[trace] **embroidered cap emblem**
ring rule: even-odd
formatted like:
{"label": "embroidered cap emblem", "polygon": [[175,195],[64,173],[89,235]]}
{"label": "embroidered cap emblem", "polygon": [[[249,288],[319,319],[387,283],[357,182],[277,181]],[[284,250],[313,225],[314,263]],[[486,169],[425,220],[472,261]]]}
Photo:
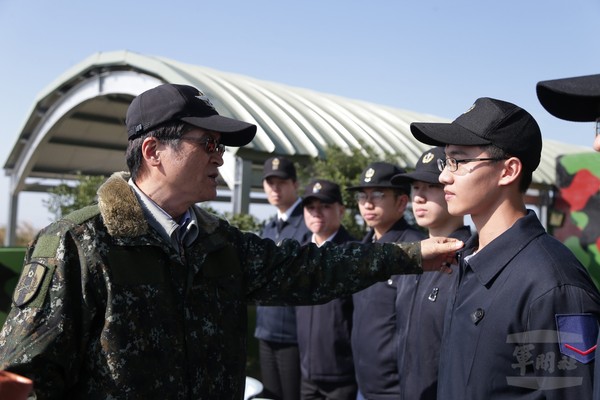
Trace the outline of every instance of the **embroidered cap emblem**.
{"label": "embroidered cap emblem", "polygon": [[199,94],[195,96],[195,97],[203,102],[209,107],[216,111],[215,107],[214,106],[208,97],[203,94],[203,93],[199,91]]}
{"label": "embroidered cap emblem", "polygon": [[369,168],[365,173],[364,182],[368,182],[367,183],[371,181],[375,173],[375,171],[373,168]]}
{"label": "embroidered cap emblem", "polygon": [[318,182],[316,183],[315,183],[312,189],[312,193],[319,193],[321,191],[322,187],[322,185]]}
{"label": "embroidered cap emblem", "polygon": [[434,157],[433,153],[429,152],[423,156],[422,161],[425,164],[427,164],[431,162],[434,158]]}
{"label": "embroidered cap emblem", "polygon": [[274,158],[272,161],[271,168],[272,166],[272,170],[278,170],[280,164],[280,160],[278,158]]}

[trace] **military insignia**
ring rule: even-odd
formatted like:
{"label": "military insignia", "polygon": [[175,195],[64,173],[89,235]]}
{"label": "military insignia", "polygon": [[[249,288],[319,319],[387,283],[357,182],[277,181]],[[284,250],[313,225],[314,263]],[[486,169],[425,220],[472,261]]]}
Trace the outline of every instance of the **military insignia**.
{"label": "military insignia", "polygon": [[428,300],[434,302],[436,301],[439,293],[439,289],[438,287],[434,287],[428,297]]}
{"label": "military insignia", "polygon": [[316,183],[315,183],[312,189],[312,193],[319,193],[321,191],[322,187],[322,185],[318,182]]}
{"label": "military insignia", "polygon": [[375,171],[373,168],[369,168],[365,173],[364,183],[365,182],[370,182],[373,177],[375,173]]}
{"label": "military insignia", "polygon": [[434,158],[434,157],[433,153],[429,152],[423,156],[422,161],[425,164],[427,164],[431,162]]}
{"label": "military insignia", "polygon": [[592,314],[558,314],[555,316],[558,335],[558,341],[561,353],[582,363],[588,363],[594,360],[599,328],[597,318]]}
{"label": "military insignia", "polygon": [[205,94],[200,91],[199,91],[197,96],[195,96],[195,97],[203,102],[209,107],[216,111],[215,107],[214,106],[208,97],[204,95]]}
{"label": "military insignia", "polygon": [[278,170],[280,164],[280,160],[277,158],[273,158],[271,166],[272,170]]}
{"label": "military insignia", "polygon": [[35,262],[24,266],[22,273],[13,295],[13,303],[17,306],[23,306],[32,300],[36,295],[43,281],[43,279],[47,269],[45,265]]}

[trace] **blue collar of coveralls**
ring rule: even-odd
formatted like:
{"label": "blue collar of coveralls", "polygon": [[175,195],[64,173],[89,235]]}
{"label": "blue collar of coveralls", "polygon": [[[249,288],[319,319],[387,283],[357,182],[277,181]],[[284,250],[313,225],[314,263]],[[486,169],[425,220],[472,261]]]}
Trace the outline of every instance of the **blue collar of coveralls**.
{"label": "blue collar of coveralls", "polygon": [[467,264],[474,272],[478,280],[482,285],[487,286],[493,278],[497,276],[509,262],[535,238],[545,233],[544,229],[536,215],[532,210],[528,210],[526,215],[518,220],[507,230],[482,249],[473,255],[473,253],[478,246],[479,238],[477,233],[466,242],[465,248],[461,253],[463,259],[468,258]]}

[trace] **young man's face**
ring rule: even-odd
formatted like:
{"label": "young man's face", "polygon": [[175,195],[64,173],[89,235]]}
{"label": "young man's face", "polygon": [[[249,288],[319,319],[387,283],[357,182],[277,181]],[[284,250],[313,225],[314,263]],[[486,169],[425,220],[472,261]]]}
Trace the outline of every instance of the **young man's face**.
{"label": "young man's face", "polygon": [[316,199],[311,199],[304,207],[304,216],[305,224],[311,232],[325,239],[326,239],[337,231],[341,224],[344,211],[344,206],[339,203],[326,203]]}
{"label": "young man's face", "polygon": [[375,230],[380,236],[388,231],[393,225],[397,221],[402,218],[408,202],[408,195],[397,195],[392,189],[386,188],[364,188],[360,190],[366,197],[365,201],[358,201],[359,210],[367,225]]}
{"label": "young man's face", "polygon": [[412,207],[416,222],[420,227],[433,228],[445,225],[449,219],[453,218],[448,212],[448,206],[444,198],[444,190],[442,185],[438,183],[434,184],[422,181],[413,181],[411,185]]}
{"label": "young man's face", "polygon": [[[498,200],[498,184],[503,168],[503,162],[485,161],[472,161],[468,162],[459,162],[457,171],[451,173],[447,167],[440,174],[440,181],[444,186],[444,191],[449,213],[453,215],[477,215],[489,212],[494,209],[494,205]],[[486,158],[490,156],[478,146],[466,146],[448,145],[445,152],[447,158],[463,159]]]}
{"label": "young man's face", "polygon": [[272,176],[263,180],[263,187],[269,203],[279,209],[280,211],[285,212],[297,199],[297,188],[298,186],[297,181]]}

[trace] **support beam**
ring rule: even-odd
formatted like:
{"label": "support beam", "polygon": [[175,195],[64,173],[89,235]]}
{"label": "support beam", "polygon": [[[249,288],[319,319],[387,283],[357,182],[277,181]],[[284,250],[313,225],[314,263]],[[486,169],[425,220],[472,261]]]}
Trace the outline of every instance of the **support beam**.
{"label": "support beam", "polygon": [[233,213],[236,214],[243,213],[247,214],[249,212],[250,194],[252,175],[252,162],[236,156],[235,159],[235,178],[232,197],[233,199]]}
{"label": "support beam", "polygon": [[7,247],[12,247],[16,246],[17,238],[16,229],[17,231],[17,225],[18,203],[19,192],[11,192],[9,195],[8,219],[8,223],[6,229],[5,243],[3,244]]}

